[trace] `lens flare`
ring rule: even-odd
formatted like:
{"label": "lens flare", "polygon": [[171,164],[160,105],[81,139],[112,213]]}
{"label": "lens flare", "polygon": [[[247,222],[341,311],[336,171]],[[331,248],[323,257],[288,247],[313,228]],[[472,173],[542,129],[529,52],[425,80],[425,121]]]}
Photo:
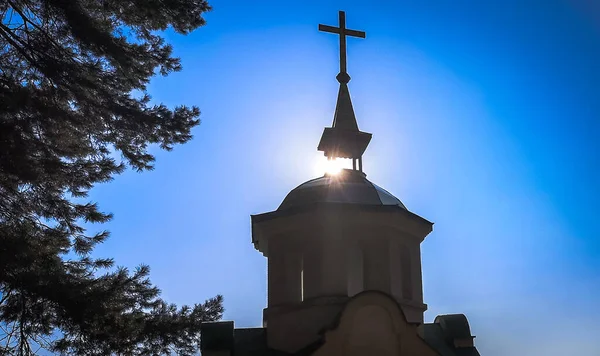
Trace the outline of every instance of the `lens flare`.
{"label": "lens flare", "polygon": [[318,174],[336,175],[340,173],[344,168],[348,168],[348,160],[340,159],[334,159],[328,160],[326,157],[320,156],[316,164],[316,170]]}
{"label": "lens flare", "polygon": [[341,172],[342,168],[342,165],[340,160],[333,159],[331,160],[327,160],[326,163],[325,171],[326,173],[331,175],[335,175]]}

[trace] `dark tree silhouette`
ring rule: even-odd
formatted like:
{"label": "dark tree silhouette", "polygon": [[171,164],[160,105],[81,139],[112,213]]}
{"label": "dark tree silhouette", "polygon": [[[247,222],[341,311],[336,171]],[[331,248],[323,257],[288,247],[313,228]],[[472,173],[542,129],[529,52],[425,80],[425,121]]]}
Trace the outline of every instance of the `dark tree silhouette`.
{"label": "dark tree silhouette", "polygon": [[95,203],[86,202],[87,192],[97,183],[106,182],[129,166],[140,171],[151,169],[154,158],[146,149],[154,143],[167,150],[191,139],[191,129],[199,123],[199,108],[182,106],[170,109],[162,105],[151,105],[145,86],[156,72],[165,75],[182,68],[160,33],[170,27],[180,34],[187,34],[204,24],[203,13],[211,9],[205,0],[1,0],[0,6],[0,214],[0,354],[32,355],[39,345],[56,353],[87,355],[191,354],[198,349],[200,322],[219,319],[223,312],[221,295],[194,306],[177,308],[160,299],[159,290],[148,281],[148,266],[142,266],[133,272],[113,267],[113,259],[93,259],[90,252],[108,237],[108,231],[90,236],[82,226],[83,222],[104,223],[112,216],[100,211]]}

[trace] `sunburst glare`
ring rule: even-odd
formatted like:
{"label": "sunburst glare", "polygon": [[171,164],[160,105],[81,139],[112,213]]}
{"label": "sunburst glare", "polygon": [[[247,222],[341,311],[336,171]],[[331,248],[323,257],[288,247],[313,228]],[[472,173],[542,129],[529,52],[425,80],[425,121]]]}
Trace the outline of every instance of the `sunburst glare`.
{"label": "sunburst glare", "polygon": [[315,170],[317,174],[322,174],[335,175],[341,172],[345,168],[351,168],[351,159],[340,159],[340,158],[328,160],[327,157],[319,156],[315,165]]}

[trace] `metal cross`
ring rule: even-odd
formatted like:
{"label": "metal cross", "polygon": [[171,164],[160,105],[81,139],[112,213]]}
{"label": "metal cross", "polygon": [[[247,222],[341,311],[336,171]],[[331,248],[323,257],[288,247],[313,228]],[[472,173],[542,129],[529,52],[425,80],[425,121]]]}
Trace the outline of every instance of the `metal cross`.
{"label": "metal cross", "polygon": [[345,26],[345,11],[339,11],[339,27],[334,27],[326,25],[319,24],[319,30],[321,31],[338,34],[340,35],[340,74],[347,74],[346,57],[346,36],[351,36],[356,37],[365,38],[366,36],[365,32],[347,29]]}

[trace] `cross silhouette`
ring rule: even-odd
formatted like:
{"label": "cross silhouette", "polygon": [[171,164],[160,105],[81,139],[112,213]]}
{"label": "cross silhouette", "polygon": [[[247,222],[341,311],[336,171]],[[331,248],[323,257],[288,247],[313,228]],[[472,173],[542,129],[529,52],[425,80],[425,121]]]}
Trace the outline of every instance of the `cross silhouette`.
{"label": "cross silhouette", "polygon": [[346,36],[365,38],[366,37],[366,33],[362,31],[352,30],[345,27],[345,11],[339,11],[339,27],[335,27],[326,25],[319,24],[319,30],[321,31],[338,34],[340,35],[340,74],[347,76],[346,55]]}

